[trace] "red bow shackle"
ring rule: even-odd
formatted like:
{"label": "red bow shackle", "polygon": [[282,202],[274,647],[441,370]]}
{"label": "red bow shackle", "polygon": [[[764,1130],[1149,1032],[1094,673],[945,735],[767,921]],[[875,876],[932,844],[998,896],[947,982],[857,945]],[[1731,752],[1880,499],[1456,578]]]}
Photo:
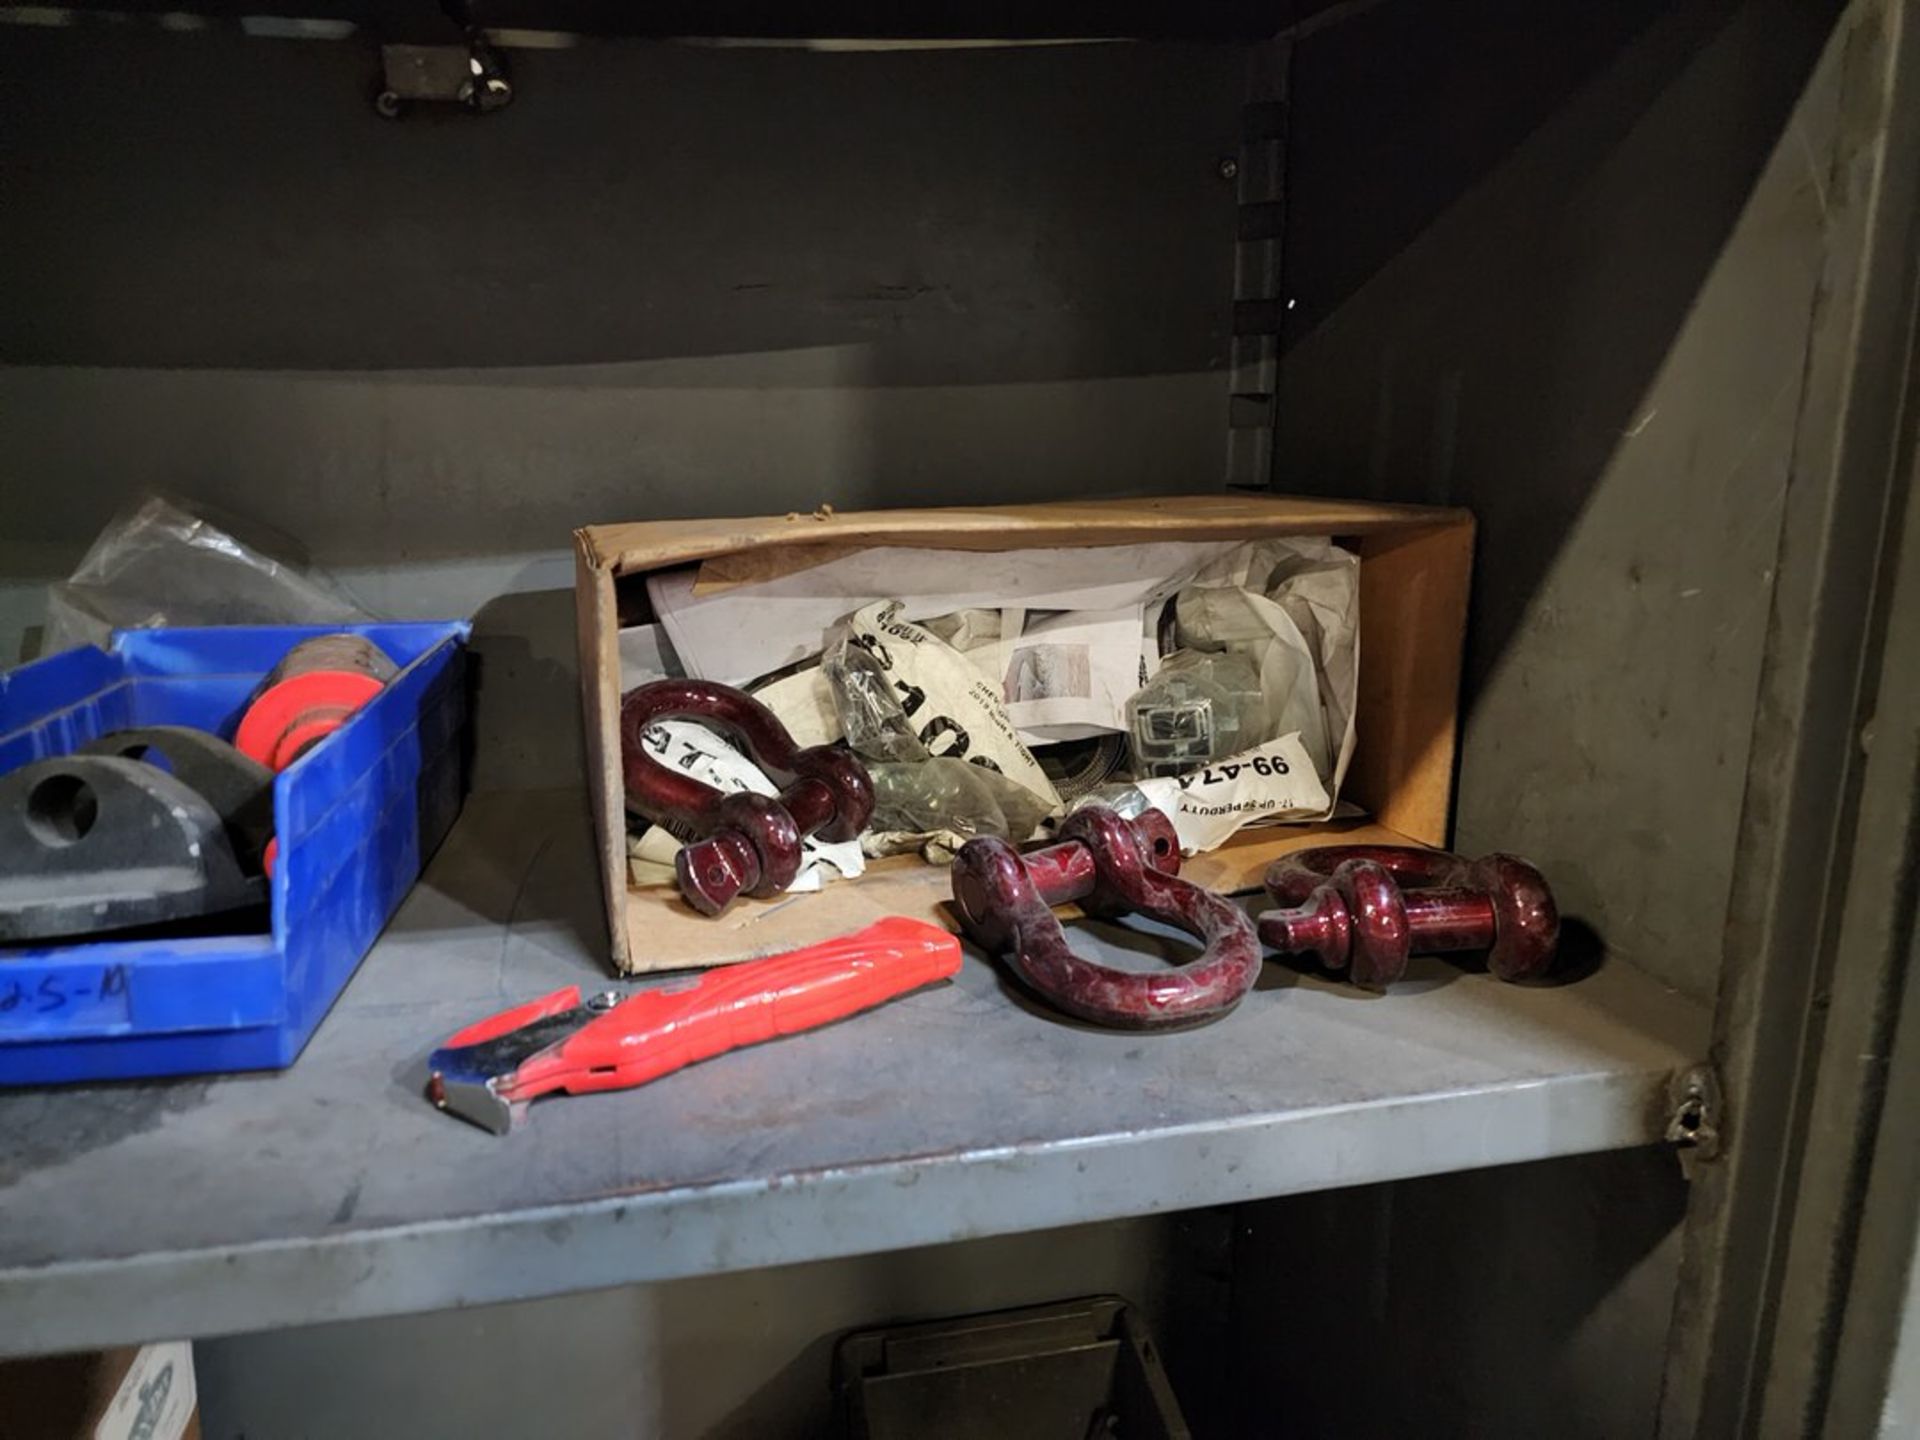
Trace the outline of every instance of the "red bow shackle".
{"label": "red bow shackle", "polygon": [[[1129,822],[1105,807],[1087,806],[1070,814],[1060,828],[1061,842],[1023,856],[1004,840],[979,836],[962,847],[951,868],[954,905],[969,935],[991,953],[1004,956],[1027,984],[1058,1009],[1101,1025],[1137,1029],[1192,1024],[1233,1010],[1258,977],[1262,956],[1250,921],[1234,902],[1175,877],[1181,857],[1170,820],[1154,809]],[[1138,912],[1180,928],[1203,942],[1204,954],[1181,967],[1150,973],[1124,972],[1074,955],[1050,906],[1074,901],[1096,917]]]}
{"label": "red bow shackle", "polygon": [[[722,913],[741,892],[763,898],[783,891],[799,874],[802,838],[817,835],[830,843],[856,840],[873,812],[874,794],[869,772],[850,752],[833,746],[797,747],[774,713],[737,688],[712,682],[668,679],[639,686],[624,697],[620,713],[626,807],[689,841],[675,859],[680,892],[695,909],[712,916]],[[668,719],[696,721],[726,738],[782,789],[778,799],[747,792],[725,794],[692,777],[661,765],[641,739],[649,725]]]}
{"label": "red bow shackle", "polygon": [[1348,970],[1356,983],[1376,989],[1402,977],[1410,955],[1465,951],[1486,951],[1489,971],[1504,981],[1530,980],[1545,974],[1554,959],[1559,927],[1557,909],[1545,880],[1533,866],[1512,855],[1492,854],[1474,862],[1447,852],[1405,847],[1355,845],[1312,848],[1283,856],[1267,869],[1264,885],[1275,902],[1291,908],[1263,912],[1257,923],[1261,941],[1277,951],[1313,955],[1331,970]]}

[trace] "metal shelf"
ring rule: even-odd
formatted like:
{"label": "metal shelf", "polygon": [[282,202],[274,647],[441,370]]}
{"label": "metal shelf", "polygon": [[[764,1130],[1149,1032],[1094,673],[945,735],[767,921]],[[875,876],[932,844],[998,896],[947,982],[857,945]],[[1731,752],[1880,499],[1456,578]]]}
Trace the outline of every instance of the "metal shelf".
{"label": "metal shelf", "polygon": [[[1079,1028],[1032,1006],[976,955],[956,980],[840,1026],[723,1058],[633,1092],[541,1102],[524,1128],[499,1139],[435,1112],[422,1097],[427,1053],[442,1036],[501,1005],[571,982],[601,980],[605,940],[583,801],[576,793],[479,794],[301,1060],[285,1074],[15,1093],[0,1100],[0,1353],[42,1352],[437,1308],[801,1261],[1658,1142],[1669,1078],[1704,1054],[1706,1012],[1619,962],[1558,988],[1512,988],[1432,960],[1389,996],[1372,996],[1270,963],[1262,987],[1223,1023],[1156,1037]],[[1158,941],[1115,931],[1101,946],[1151,952]]]}

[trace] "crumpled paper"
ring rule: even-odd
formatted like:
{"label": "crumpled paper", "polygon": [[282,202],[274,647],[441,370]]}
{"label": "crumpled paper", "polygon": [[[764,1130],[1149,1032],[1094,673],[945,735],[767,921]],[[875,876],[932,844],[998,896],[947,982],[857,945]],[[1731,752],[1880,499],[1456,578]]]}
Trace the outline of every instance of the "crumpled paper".
{"label": "crumpled paper", "polygon": [[1176,598],[1176,637],[1181,647],[1242,652],[1257,665],[1274,730],[1281,735],[1296,731],[1330,799],[1337,794],[1353,752],[1359,642],[1358,556],[1320,538],[1286,537],[1250,542],[1200,568]]}

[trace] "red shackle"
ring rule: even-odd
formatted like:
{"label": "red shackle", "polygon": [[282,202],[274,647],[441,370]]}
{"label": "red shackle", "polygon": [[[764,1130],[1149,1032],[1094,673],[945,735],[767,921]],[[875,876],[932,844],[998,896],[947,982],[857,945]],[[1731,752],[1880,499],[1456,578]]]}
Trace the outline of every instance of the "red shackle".
{"label": "red shackle", "polygon": [[1291,908],[1264,912],[1257,921],[1261,941],[1277,951],[1313,955],[1331,970],[1347,969],[1358,984],[1379,988],[1402,978],[1410,955],[1484,950],[1489,970],[1504,981],[1529,980],[1545,974],[1555,958],[1559,917],[1550,889],[1536,868],[1516,857],[1497,853],[1474,861],[1446,852],[1406,846],[1324,846],[1283,856],[1268,868],[1264,885],[1275,902]]}
{"label": "red shackle", "polygon": [[[1083,839],[1067,839],[1020,854],[1019,858],[1040,897],[1050,906],[1076,903],[1092,895],[1097,883],[1096,851]],[[1174,825],[1162,811],[1150,808],[1136,817],[1122,821],[1136,843],[1144,848],[1151,868],[1165,875],[1178,875],[1183,862]]]}
{"label": "red shackle", "polygon": [[[1005,840],[980,836],[962,847],[951,870],[954,906],[968,934],[991,953],[1004,957],[1027,984],[1058,1009],[1095,1023],[1121,1028],[1157,1028],[1188,1024],[1222,1015],[1234,1008],[1257,979],[1262,956],[1247,915],[1229,900],[1174,877],[1180,855],[1169,820],[1154,810],[1131,822],[1100,806],[1087,806],[1070,814],[1061,827],[1062,842],[1022,857]],[[1106,917],[1135,911],[1176,926],[1204,942],[1204,953],[1184,966],[1153,973],[1123,972],[1074,955],[1050,906],[1077,900],[1088,913]]]}
{"label": "red shackle", "polygon": [[[833,843],[857,839],[871,815],[875,798],[869,773],[851,752],[832,746],[798,748],[773,712],[737,688],[712,682],[669,679],[643,685],[626,694],[621,707],[622,756],[627,808],[690,841],[675,857],[680,892],[695,909],[712,916],[722,913],[742,891],[761,898],[783,891],[799,873],[802,838],[816,834]],[[649,725],[668,719],[696,721],[726,738],[783,789],[778,799],[745,792],[725,794],[690,776],[662,766],[649,752],[642,738]]]}

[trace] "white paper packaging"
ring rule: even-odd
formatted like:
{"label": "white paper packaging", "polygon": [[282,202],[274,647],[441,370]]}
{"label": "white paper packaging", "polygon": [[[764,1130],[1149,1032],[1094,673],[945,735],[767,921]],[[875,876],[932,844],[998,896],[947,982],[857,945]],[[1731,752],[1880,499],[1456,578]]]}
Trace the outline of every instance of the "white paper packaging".
{"label": "white paper packaging", "polygon": [[1303,819],[1328,811],[1329,796],[1298,733],[1293,731],[1229,758],[1176,777],[1147,778],[1134,782],[1151,804],[1172,819],[1184,855],[1214,849],[1242,827],[1264,820]]}
{"label": "white paper packaging", "polygon": [[889,676],[909,721],[930,753],[985,764],[1044,799],[1049,811],[1060,803],[1056,789],[1017,733],[994,685],[968,658],[919,625],[900,619],[901,603],[888,601],[862,607],[847,619],[855,635]]}
{"label": "white paper packaging", "polygon": [[1225,555],[1240,542],[1156,542],[1134,545],[985,552],[878,546],[775,578],[697,594],[698,566],[650,573],[645,583],[654,609],[689,676],[743,685],[819,652],[823,630],[847,613],[898,596],[904,620],[917,620],[971,608],[1109,611],[1143,605],[1152,593],[1165,593],[1166,582]]}

